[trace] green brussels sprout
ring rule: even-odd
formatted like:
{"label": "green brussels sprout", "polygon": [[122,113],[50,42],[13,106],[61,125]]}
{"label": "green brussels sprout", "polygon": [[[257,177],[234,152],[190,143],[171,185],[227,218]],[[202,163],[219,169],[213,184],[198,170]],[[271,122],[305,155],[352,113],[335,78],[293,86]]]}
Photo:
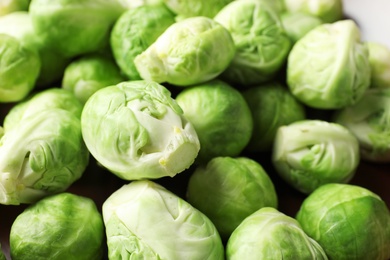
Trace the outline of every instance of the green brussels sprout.
{"label": "green brussels sprout", "polygon": [[23,46],[17,38],[9,35],[0,33],[0,65],[1,63],[0,72],[0,102],[6,103],[7,102],[15,102],[20,101],[26,97],[33,89],[39,73],[41,64],[38,54],[32,49]]}
{"label": "green brussels sprout", "polygon": [[83,138],[91,153],[99,163],[113,173],[123,179],[130,180],[149,178],[158,178],[166,176],[173,176],[188,168],[194,161],[200,148],[197,135],[192,125],[183,115],[183,111],[171,96],[169,90],[156,82],[140,80],[124,82],[98,90],[88,100],[84,106],[81,119]]}
{"label": "green brussels sprout", "polygon": [[187,193],[187,201],[206,215],[213,222],[222,238],[226,241],[231,234],[245,218],[259,209],[267,206],[276,208],[278,201],[276,192],[273,184],[267,173],[259,163],[249,158],[243,157],[234,158],[228,157],[215,157],[205,165],[198,166],[189,179]]}
{"label": "green brussels sprout", "polygon": [[337,184],[333,183],[324,185],[305,198],[296,216],[296,218],[305,232],[320,244],[330,259],[346,260],[385,259],[390,259],[390,212],[385,202],[375,193],[363,187],[350,184]]}
{"label": "green brussels sprout", "polygon": [[283,12],[280,17],[284,28],[288,36],[289,36],[293,43],[297,42],[300,39],[307,33],[311,30],[320,25],[324,22],[318,17],[310,14],[299,12]]}
{"label": "green brussels sprout", "polygon": [[163,0],[167,7],[173,11],[178,17],[177,19],[179,20],[191,17],[199,16],[203,16],[213,18],[218,12],[221,9],[226,5],[234,0],[189,0],[185,1],[169,0]]}
{"label": "green brussels sprout", "polygon": [[0,33],[4,33],[13,36],[21,41],[21,44],[28,48],[33,49],[38,53],[40,60],[40,71],[35,83],[36,87],[46,87],[59,80],[60,80],[67,65],[70,61],[70,59],[64,57],[60,53],[50,46],[44,43],[42,39],[35,33],[30,15],[27,11],[21,11],[17,12],[14,12],[4,16],[0,17]]}
{"label": "green brussels sprout", "polygon": [[289,12],[301,12],[309,14],[318,17],[323,21],[327,23],[332,23],[342,19],[343,17],[343,0],[315,0],[317,1],[309,0],[284,0],[285,10]]}
{"label": "green brussels sprout", "polygon": [[234,230],[226,245],[226,260],[240,260],[244,259],[248,260],[267,259],[289,259],[293,260],[298,259],[305,259],[309,260],[313,259],[324,260],[328,259],[322,247],[314,240],[306,234],[299,223],[293,218],[280,212],[276,209],[271,207],[263,207],[250,215]]}
{"label": "green brussels sprout", "polygon": [[204,17],[191,17],[175,23],[170,26],[143,52],[134,58],[134,63],[141,77],[146,80],[152,80],[161,83],[167,82],[173,85],[184,86],[199,84],[215,78],[225,70],[234,57],[235,51],[235,46],[231,35],[228,30],[218,23],[210,18]]}
{"label": "green brussels sprout", "polygon": [[202,163],[207,162],[211,159],[218,156],[229,156],[234,157],[240,154],[247,145],[251,137],[253,128],[253,121],[250,109],[243,96],[239,91],[223,81],[217,80],[212,81],[187,88],[178,93],[176,100],[184,112],[184,116],[193,124],[199,138],[201,148],[196,162]]}
{"label": "green brussels sprout", "polygon": [[327,183],[346,183],[353,177],[360,161],[358,140],[349,130],[342,125],[320,120],[311,120],[309,119],[296,122],[280,127],[276,133],[272,155],[272,159],[274,167],[278,174],[288,183],[293,187],[303,193],[309,194],[314,191],[318,187]]}
{"label": "green brussels sprout", "polygon": [[124,7],[120,5],[118,1],[114,0],[31,0],[29,10],[34,28],[39,36],[42,37],[44,42],[53,47],[66,57],[73,57],[83,54],[100,50],[103,46],[108,45],[111,28],[120,15],[124,12]]}
{"label": "green brussels sprout", "polygon": [[4,1],[0,1],[0,17],[3,16],[7,15],[14,12],[23,11],[27,11],[30,3],[30,0],[2,0]]}
{"label": "green brussels sprout", "polygon": [[246,148],[248,151],[255,152],[271,151],[277,130],[280,126],[289,124],[296,121],[303,120],[306,118],[305,108],[291,93],[285,86],[277,82],[273,82],[250,88],[242,92],[244,97],[248,104],[252,114],[253,120],[253,132],[250,140]]}
{"label": "green brussels sprout", "polygon": [[100,54],[89,54],[81,57],[71,62],[65,69],[61,84],[62,88],[66,89],[74,93],[77,99],[84,105],[90,96],[98,90],[104,87],[117,84],[125,80],[114,60],[110,57]]}
{"label": "green brussels sprout", "polygon": [[[81,177],[89,161],[89,153],[82,139],[80,118],[79,114],[82,108],[80,103],[73,97],[77,101],[61,100],[65,96],[58,93],[58,97],[53,98],[57,93],[47,90],[36,94],[38,98],[31,98],[13,107],[4,119],[4,134],[0,140],[0,203],[7,205],[17,205],[23,203],[32,203],[46,196],[66,190],[70,185]],[[64,109],[65,104],[79,106],[74,108]]]}
{"label": "green brussels sprout", "polygon": [[301,101],[310,107],[322,109],[339,109],[351,105],[361,98],[363,94],[369,87],[371,78],[368,49],[366,45],[360,41],[360,32],[355,22],[351,20],[343,20],[330,24],[322,24],[313,29],[295,43],[288,57],[287,72],[287,83],[292,93]]}
{"label": "green brussels sprout", "polygon": [[390,123],[389,119],[390,115],[390,88],[373,88],[366,91],[363,96],[357,103],[336,112],[334,116],[333,121],[346,127],[354,134],[359,142],[360,151],[362,159],[374,162],[390,162]]}
{"label": "green brussels sprout", "polygon": [[111,32],[110,41],[112,51],[117,64],[127,77],[132,80],[139,80],[141,78],[135,66],[133,61],[135,57],[144,51],[171,25],[175,22],[174,15],[165,5],[146,5],[131,9],[122,14],[116,22]]}
{"label": "green brussels sprout", "polygon": [[390,88],[390,48],[383,44],[375,42],[367,42],[368,49],[369,55],[369,60],[371,68],[371,88]]}
{"label": "green brussels sprout", "polygon": [[221,74],[222,78],[228,82],[245,86],[255,85],[270,80],[281,68],[285,63],[289,52],[291,48],[291,42],[283,27],[278,14],[275,10],[263,1],[253,0],[243,0],[241,1],[234,1],[226,6],[218,12],[214,19],[226,28],[232,34],[236,49],[236,53],[232,61],[226,70]]}
{"label": "green brussels sprout", "polygon": [[41,260],[48,259],[72,259],[77,260],[102,259],[104,247],[104,226],[102,216],[92,199],[70,193],[60,193],[42,199],[36,203],[31,205],[16,217],[11,227],[10,236],[10,252],[12,259],[18,260],[29,259]]}
{"label": "green brussels sprout", "polygon": [[224,260],[224,248],[218,232],[212,222],[202,213],[187,202],[162,186],[149,180],[138,180],[122,186],[103,202],[102,210],[106,233],[109,259],[161,259],[180,260],[184,259],[199,260],[209,259],[218,260]]}

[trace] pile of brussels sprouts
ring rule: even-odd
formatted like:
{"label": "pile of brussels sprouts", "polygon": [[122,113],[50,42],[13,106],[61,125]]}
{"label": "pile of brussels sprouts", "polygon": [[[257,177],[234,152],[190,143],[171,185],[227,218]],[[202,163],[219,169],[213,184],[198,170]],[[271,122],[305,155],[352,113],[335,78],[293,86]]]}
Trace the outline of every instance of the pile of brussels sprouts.
{"label": "pile of brussels sprouts", "polygon": [[[374,192],[350,182],[362,160],[374,163],[390,163],[390,48],[379,43],[362,41],[358,25],[352,19],[344,18],[342,0],[186,0],[9,0],[0,2],[0,103],[9,107],[0,128],[0,204],[12,206],[26,204],[26,208],[13,222],[9,236],[10,256],[14,259],[161,259],[169,260],[198,259],[371,259],[385,260],[390,258],[390,213],[387,204]],[[124,185],[108,196],[100,208],[92,198],[74,194],[68,190],[84,173],[91,162],[122,181]],[[304,197],[296,216],[289,215],[278,209],[278,195],[272,177],[273,172]],[[185,195],[175,193],[158,182],[161,178],[188,175]],[[272,172],[263,166],[261,158],[267,158],[272,166]]]}

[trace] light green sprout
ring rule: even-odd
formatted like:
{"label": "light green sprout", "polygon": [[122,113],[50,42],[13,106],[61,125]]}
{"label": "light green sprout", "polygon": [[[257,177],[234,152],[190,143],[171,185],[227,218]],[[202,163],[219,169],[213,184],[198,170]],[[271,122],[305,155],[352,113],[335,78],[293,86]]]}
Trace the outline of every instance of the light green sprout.
{"label": "light green sprout", "polygon": [[124,82],[98,90],[87,100],[82,113],[82,131],[84,140],[90,152],[100,164],[121,178],[128,180],[151,178],[158,178],[166,176],[173,176],[188,168],[194,161],[200,148],[197,135],[192,125],[183,115],[183,111],[171,96],[169,91],[163,86],[155,82],[139,80]]}
{"label": "light green sprout", "polygon": [[[59,89],[55,91],[48,89],[35,95],[31,98],[13,107],[4,119],[4,134],[0,140],[0,204],[6,204],[17,205],[23,203],[32,203],[46,196],[66,190],[71,184],[81,177],[89,161],[89,153],[83,141],[81,133],[80,113],[82,108],[80,104],[73,95],[61,93],[68,91]],[[66,108],[68,104],[76,107]]]}
{"label": "light green sprout", "polygon": [[175,23],[170,26],[158,37],[156,41],[134,59],[134,63],[141,77],[146,80],[152,80],[161,83],[165,82],[179,86],[186,86],[203,83],[215,78],[223,72],[232,60],[235,53],[235,46],[231,35],[227,29],[212,19],[205,17],[192,17]]}
{"label": "light green sprout", "polygon": [[272,158],[273,164],[278,174],[288,183],[296,189],[304,193],[308,194],[312,192],[317,188],[327,183],[346,183],[353,177],[360,161],[358,140],[349,130],[342,125],[320,120],[310,120],[308,119],[292,123],[288,125],[282,126],[277,131],[274,143]]}
{"label": "light green sprout", "polygon": [[214,20],[224,26],[231,34],[235,44],[236,52],[234,58],[227,68],[222,74],[222,78],[233,84],[248,86],[265,82],[273,78],[285,63],[289,52],[291,48],[291,41],[283,27],[278,13],[264,1],[252,0],[242,0],[232,2],[219,11]]}
{"label": "light green sprout", "polygon": [[199,138],[201,148],[196,162],[204,163],[217,156],[229,156],[234,157],[239,155],[248,144],[252,134],[253,128],[253,121],[250,109],[243,96],[239,91],[223,81],[219,80],[214,80],[187,88],[178,93],[176,100],[183,110],[186,118],[191,122],[195,129]]}
{"label": "light green sprout", "polygon": [[281,259],[285,260],[306,259],[327,260],[328,258],[323,249],[316,241],[306,234],[299,223],[293,218],[284,214],[276,209],[271,207],[263,207],[245,218],[239,226],[234,230],[227,243],[226,248],[226,260],[240,260],[244,259],[248,260],[267,259]]}
{"label": "light green sprout", "polygon": [[357,259],[390,259],[390,212],[385,202],[375,193],[363,187],[349,184],[340,184],[332,183],[320,187],[304,199],[297,213],[296,218],[305,232],[320,244],[330,259],[346,260]]}
{"label": "light green sprout", "polygon": [[360,39],[360,31],[355,22],[351,20],[343,20],[330,24],[324,24],[317,26],[296,42],[289,54],[287,68],[287,83],[292,93],[302,102],[308,106],[320,109],[339,109],[351,105],[359,100],[370,85],[370,77],[371,79],[368,48]]}
{"label": "light green sprout", "polygon": [[244,157],[239,157],[235,158],[229,157],[215,157],[209,161],[206,165],[199,165],[189,179],[187,191],[187,201],[206,215],[213,222],[222,238],[227,241],[230,235],[245,218],[259,209],[267,206],[276,208],[278,203],[277,195],[273,184],[267,173],[259,163],[252,159]]}
{"label": "light green sprout", "polygon": [[144,259],[157,260],[161,259],[180,260],[186,259],[199,260],[224,260],[224,248],[218,232],[212,222],[202,213],[184,200],[160,185],[148,180],[133,181],[129,184],[123,186],[113,193],[103,204],[102,211],[106,232],[108,251],[108,258],[113,259]]}
{"label": "light green sprout", "polygon": [[25,260],[30,259],[40,260],[49,259],[57,260],[64,259],[84,260],[91,259],[99,260],[103,258],[104,242],[104,228],[102,216],[92,199],[70,193],[60,193],[42,199],[36,203],[31,205],[18,215],[11,226],[10,237],[10,254],[13,259]]}
{"label": "light green sprout", "polygon": [[349,129],[356,137],[359,141],[360,151],[362,159],[374,162],[390,162],[390,88],[371,88],[366,91],[362,98],[355,104],[338,111],[335,114],[333,120]]}

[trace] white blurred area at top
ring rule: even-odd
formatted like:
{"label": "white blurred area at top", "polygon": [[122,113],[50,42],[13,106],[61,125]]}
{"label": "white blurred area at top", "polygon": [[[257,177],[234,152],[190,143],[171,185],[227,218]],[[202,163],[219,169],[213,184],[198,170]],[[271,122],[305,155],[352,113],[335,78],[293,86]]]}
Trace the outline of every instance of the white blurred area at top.
{"label": "white blurred area at top", "polygon": [[361,36],[363,41],[377,42],[385,45],[390,48],[390,17],[389,13],[390,9],[390,0],[343,0],[343,7],[345,16],[354,20],[358,25],[361,31]]}

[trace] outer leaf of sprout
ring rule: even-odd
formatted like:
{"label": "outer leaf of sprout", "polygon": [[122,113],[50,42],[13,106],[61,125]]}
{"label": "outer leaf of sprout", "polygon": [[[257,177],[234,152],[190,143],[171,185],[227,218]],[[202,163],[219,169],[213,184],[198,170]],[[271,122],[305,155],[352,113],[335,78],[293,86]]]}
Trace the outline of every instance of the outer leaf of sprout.
{"label": "outer leaf of sprout", "polygon": [[224,259],[224,249],[219,235],[213,223],[202,213],[187,202],[161,186],[151,181],[145,180],[141,181],[133,181],[117,190],[104,202],[102,210],[106,231],[109,257],[113,259],[166,259],[179,260],[183,259],[220,260]]}

